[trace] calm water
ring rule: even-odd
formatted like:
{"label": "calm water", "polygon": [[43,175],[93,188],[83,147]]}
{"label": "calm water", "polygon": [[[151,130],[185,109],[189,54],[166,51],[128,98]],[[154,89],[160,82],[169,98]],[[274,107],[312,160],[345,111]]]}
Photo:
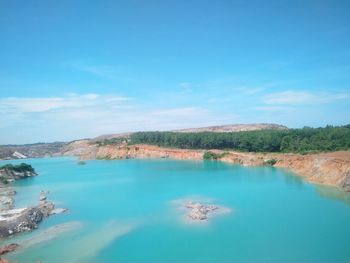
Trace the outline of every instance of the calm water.
{"label": "calm water", "polygon": [[[44,221],[36,231],[20,235],[6,242],[23,242],[24,249],[7,257],[22,262],[35,262],[40,259],[43,263],[56,262],[256,262],[350,262],[350,196],[334,188],[317,186],[306,183],[296,176],[284,170],[266,167],[248,168],[217,162],[200,162],[165,160],[140,160],[88,161],[86,165],[78,165],[75,158],[46,158],[25,160],[35,167],[40,176],[34,178],[18,181],[15,185],[17,192],[16,207],[37,203],[39,190],[50,190],[49,198],[55,202],[58,207],[66,207],[70,209],[68,213],[53,216]],[[233,209],[229,214],[214,216],[209,222],[196,224],[187,222],[183,211],[179,207],[183,199],[197,200],[222,205]],[[52,229],[53,225],[66,226],[66,229]]]}

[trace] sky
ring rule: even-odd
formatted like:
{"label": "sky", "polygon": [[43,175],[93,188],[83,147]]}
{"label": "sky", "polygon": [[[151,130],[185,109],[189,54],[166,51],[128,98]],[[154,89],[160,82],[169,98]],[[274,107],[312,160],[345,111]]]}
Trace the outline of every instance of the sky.
{"label": "sky", "polygon": [[40,142],[65,141],[113,133],[147,130],[166,130],[224,124],[247,123],[278,123],[294,128],[306,126],[344,125],[350,122],[350,1],[346,0],[264,0],[228,0],[137,0],[114,1],[70,0],[0,0],[0,144],[16,144]]}

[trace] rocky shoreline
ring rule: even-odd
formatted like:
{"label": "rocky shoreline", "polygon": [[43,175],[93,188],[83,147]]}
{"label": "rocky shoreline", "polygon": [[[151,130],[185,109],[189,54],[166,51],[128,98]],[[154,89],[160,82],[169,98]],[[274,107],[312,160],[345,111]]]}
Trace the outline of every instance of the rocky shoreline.
{"label": "rocky shoreline", "polygon": [[[55,208],[55,204],[48,200],[47,199],[48,191],[41,191],[39,194],[39,201],[37,205],[23,208],[13,208],[15,196],[16,192],[8,185],[16,180],[31,177],[37,175],[32,167],[23,163],[20,166],[15,166],[7,165],[1,167],[0,172],[1,181],[0,184],[0,240],[1,240],[22,232],[31,231],[39,227],[38,225],[43,219],[55,214],[61,213],[67,211],[67,209],[61,208]],[[0,248],[0,256],[1,256],[18,248],[19,244],[13,243]],[[0,258],[0,262],[9,262],[2,258]]]}
{"label": "rocky shoreline", "polygon": [[36,229],[38,225],[43,219],[55,214],[61,213],[67,211],[67,209],[61,208],[56,208],[53,202],[47,200],[46,195],[44,199],[42,192],[41,192],[38,205],[24,208],[12,209],[0,212],[0,238],[5,238],[13,235],[19,233]]}

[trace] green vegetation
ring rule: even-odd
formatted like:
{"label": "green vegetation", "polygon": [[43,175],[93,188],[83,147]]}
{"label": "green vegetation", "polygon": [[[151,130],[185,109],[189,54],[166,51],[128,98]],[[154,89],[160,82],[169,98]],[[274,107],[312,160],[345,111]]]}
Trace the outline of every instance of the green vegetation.
{"label": "green vegetation", "polygon": [[203,156],[203,159],[206,160],[214,160],[218,159],[218,157],[216,153],[210,151],[206,151]]}
{"label": "green vegetation", "polygon": [[270,159],[266,161],[265,160],[264,165],[270,166],[274,166],[277,162],[277,160],[275,159]]}
{"label": "green vegetation", "polygon": [[119,137],[121,138],[117,138],[105,139],[101,141],[98,141],[96,142],[98,146],[114,145],[118,145],[121,144],[126,143],[128,142],[127,138],[123,137]]}
{"label": "green vegetation", "polygon": [[5,170],[17,172],[28,172],[35,173],[35,172],[34,168],[30,165],[25,163],[22,163],[18,165],[7,164],[2,166],[0,166],[0,170]]}
{"label": "green vegetation", "polygon": [[211,151],[206,151],[203,155],[203,159],[206,160],[215,160],[219,159],[223,157],[228,153],[226,152],[218,154],[215,153]]}
{"label": "green vegetation", "polygon": [[166,147],[171,147],[189,149],[231,149],[239,151],[256,152],[291,152],[304,154],[312,152],[327,151],[346,150],[350,149],[350,125],[334,127],[330,125],[323,128],[315,128],[305,127],[301,129],[277,130],[266,130],[224,133],[206,132],[192,133],[170,132],[139,132],[131,134],[130,141],[131,144],[137,144],[141,143],[161,146]]}
{"label": "green vegetation", "polygon": [[[30,173],[36,174],[34,169],[31,165],[24,163],[22,163],[18,165],[7,164],[2,166],[0,166],[0,182],[6,184],[13,180],[14,180],[15,176],[14,177],[14,172],[19,173]],[[23,174],[21,174],[20,177],[21,178],[27,177],[29,175],[27,174],[21,175]]]}

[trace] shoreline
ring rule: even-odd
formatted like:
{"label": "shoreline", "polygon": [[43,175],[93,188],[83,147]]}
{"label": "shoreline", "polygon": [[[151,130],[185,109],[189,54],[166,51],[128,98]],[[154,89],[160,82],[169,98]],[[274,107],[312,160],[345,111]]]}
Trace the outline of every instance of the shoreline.
{"label": "shoreline", "polygon": [[[221,156],[216,160],[245,166],[270,166],[287,169],[300,176],[312,183],[326,185],[335,186],[346,192],[350,192],[350,151],[345,151],[327,152],[305,155],[290,153],[266,153],[244,152],[217,150],[196,150],[188,149],[168,148],[151,145],[142,144],[130,145],[120,145],[122,146],[113,145],[99,146],[91,143],[87,140],[73,142],[63,153],[63,156],[75,156],[82,160],[97,159],[108,159],[106,160],[137,158],[135,159],[158,158],[166,158],[182,160],[203,160],[204,153],[209,151]],[[274,164],[268,165],[270,160],[276,160]]]}

